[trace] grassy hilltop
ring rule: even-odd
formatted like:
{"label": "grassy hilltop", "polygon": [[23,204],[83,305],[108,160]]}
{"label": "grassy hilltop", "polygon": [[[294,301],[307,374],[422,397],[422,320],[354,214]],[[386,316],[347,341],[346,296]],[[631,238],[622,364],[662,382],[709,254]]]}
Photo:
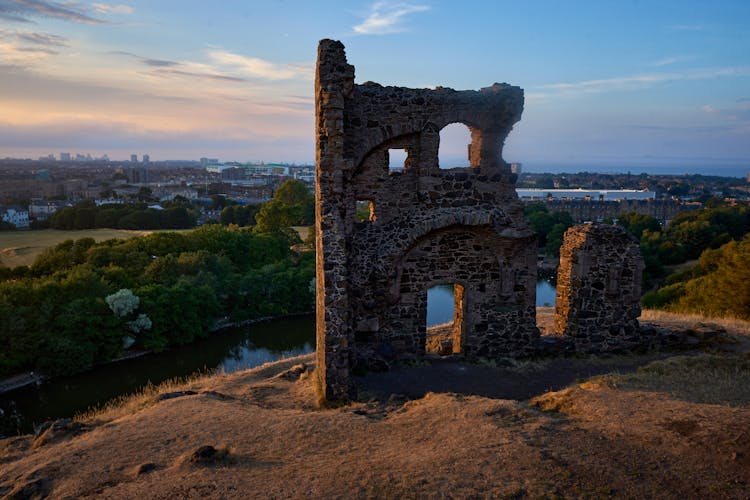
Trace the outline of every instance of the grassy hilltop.
{"label": "grassy hilltop", "polygon": [[[641,320],[661,328],[696,330],[699,349],[680,353],[653,353],[637,357],[586,358],[518,363],[506,366],[447,364],[494,381],[497,390],[540,385],[546,388],[519,399],[473,395],[470,386],[459,392],[428,393],[418,397],[385,396],[370,388],[361,401],[337,408],[315,409],[311,355],[229,375],[219,375],[166,384],[68,422],[58,422],[35,435],[0,440],[0,497],[23,498],[36,496],[129,498],[368,497],[630,497],[747,498],[750,484],[750,322],[720,321],[729,332],[715,336],[706,333],[722,327],[694,323],[701,318],[647,312]],[[404,378],[431,368],[426,364],[400,368]],[[577,381],[576,374],[600,373]]]}

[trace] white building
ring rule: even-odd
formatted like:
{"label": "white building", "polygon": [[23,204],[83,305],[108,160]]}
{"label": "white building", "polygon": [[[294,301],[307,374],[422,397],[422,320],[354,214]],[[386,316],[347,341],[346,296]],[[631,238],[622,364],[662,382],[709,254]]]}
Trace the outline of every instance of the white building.
{"label": "white building", "polygon": [[17,229],[30,228],[29,212],[27,211],[12,209],[7,209],[5,213],[2,216],[2,220],[9,223],[14,224]]}
{"label": "white building", "polygon": [[165,187],[158,191],[154,191],[154,194],[159,197],[159,200],[163,202],[166,201],[170,201],[179,196],[183,197],[189,200],[198,200],[198,194],[197,190],[191,188],[181,187],[177,189],[170,189],[169,187]]}
{"label": "white building", "polygon": [[124,200],[117,198],[109,197],[111,198],[105,198],[95,199],[94,201],[97,207],[98,206],[106,205],[119,204],[124,204]]}
{"label": "white building", "polygon": [[64,201],[54,200],[32,199],[28,212],[30,218],[41,220],[46,220],[59,209],[70,205]]}

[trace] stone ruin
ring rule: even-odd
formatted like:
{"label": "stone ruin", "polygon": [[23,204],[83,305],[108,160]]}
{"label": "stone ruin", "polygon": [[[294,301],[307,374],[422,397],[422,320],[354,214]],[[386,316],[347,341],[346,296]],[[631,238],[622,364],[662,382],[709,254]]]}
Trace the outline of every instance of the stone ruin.
{"label": "stone ruin", "polygon": [[[498,82],[479,91],[456,91],[448,88],[418,89],[354,83],[354,67],[347,63],[343,43],[324,39],[319,43],[315,85],[316,119],[316,144],[317,372],[324,399],[332,400],[354,397],[353,374],[362,369],[381,369],[394,360],[420,359],[429,351],[458,354],[472,359],[530,355],[538,351],[540,335],[536,325],[537,248],[535,235],[524,218],[522,205],[515,191],[516,177],[502,158],[504,141],[523,111],[523,89]],[[464,123],[472,133],[466,168],[441,169],[438,160],[440,130],[452,123]],[[454,321],[431,337],[426,326],[427,290],[436,285],[453,285],[455,293]],[[571,293],[567,312],[595,313],[604,319],[601,309],[610,306],[610,282],[605,282],[604,299],[589,307],[586,293]],[[591,336],[595,324],[586,318],[562,326],[564,335]],[[600,270],[600,254],[583,244],[578,254],[589,270]],[[404,150],[407,158],[402,168],[390,169],[389,150]],[[632,321],[606,338],[631,335]],[[357,207],[369,205],[369,218],[359,220]],[[570,289],[583,282],[574,271]],[[586,288],[598,289],[599,278]]]}
{"label": "stone ruin", "polygon": [[640,302],[642,273],[644,268],[643,260],[637,240],[620,227],[600,224],[587,224],[570,228],[566,233],[560,252],[555,310],[555,334],[571,339],[577,351],[595,352],[619,349],[639,344],[641,339],[638,318],[641,312]]}

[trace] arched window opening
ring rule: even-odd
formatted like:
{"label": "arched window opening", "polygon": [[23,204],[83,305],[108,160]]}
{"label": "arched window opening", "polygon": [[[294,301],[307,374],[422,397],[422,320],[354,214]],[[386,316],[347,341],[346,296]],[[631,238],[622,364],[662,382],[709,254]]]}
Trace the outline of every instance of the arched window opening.
{"label": "arched window opening", "polygon": [[405,149],[388,149],[389,165],[389,173],[402,172],[404,168],[408,166],[408,151]]}
{"label": "arched window opening", "polygon": [[453,123],[443,128],[440,132],[440,139],[438,155],[438,161],[441,169],[445,169],[469,166],[469,148],[472,141],[470,130],[467,126],[461,123]]}
{"label": "arched window opening", "polygon": [[464,287],[458,284],[435,285],[427,291],[427,314],[426,323],[427,329],[425,351],[430,354],[445,355],[462,353],[464,313]]}

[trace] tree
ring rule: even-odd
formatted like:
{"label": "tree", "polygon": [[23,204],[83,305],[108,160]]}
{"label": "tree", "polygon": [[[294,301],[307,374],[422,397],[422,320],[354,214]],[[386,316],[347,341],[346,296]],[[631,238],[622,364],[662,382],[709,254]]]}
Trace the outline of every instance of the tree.
{"label": "tree", "polygon": [[90,229],[95,227],[95,221],[97,209],[93,208],[80,208],[76,207],[75,212],[73,223],[73,229]]}
{"label": "tree", "polygon": [[666,297],[661,305],[680,312],[694,312],[714,316],[732,316],[750,321],[750,289],[747,285],[750,279],[750,235],[740,242],[732,241],[715,251],[707,250],[701,258],[697,272],[703,274],[669,286],[659,291],[662,298],[671,288],[681,288],[681,294]]}
{"label": "tree", "polygon": [[50,219],[50,227],[54,229],[73,229],[74,225],[75,209],[72,207],[65,207],[53,213]]}
{"label": "tree", "polygon": [[223,209],[224,207],[233,205],[236,203],[229,199],[224,195],[216,194],[211,195],[212,201],[212,209]]}
{"label": "tree", "polygon": [[32,264],[31,269],[34,274],[38,276],[47,274],[51,274],[63,269],[67,269],[84,263],[87,259],[88,250],[95,244],[94,238],[83,238],[78,240],[67,240],[51,248],[46,249],[36,258]]}
{"label": "tree", "polygon": [[95,227],[100,228],[117,228],[120,216],[120,211],[115,208],[103,208],[98,210],[95,216]]}
{"label": "tree", "polygon": [[[282,224],[276,227],[299,225],[309,225],[314,223],[314,198],[304,183],[298,180],[290,179],[281,184],[274,193],[273,200],[265,204],[256,218],[257,224],[271,225]],[[263,209],[272,203],[265,213]]]}
{"label": "tree", "polygon": [[129,315],[139,307],[140,300],[130,289],[121,289],[116,292],[105,297],[105,301],[114,314],[118,317],[121,318]]}
{"label": "tree", "polygon": [[257,205],[248,205],[244,206],[240,205],[233,205],[224,208],[221,213],[220,221],[222,225],[226,225],[235,224],[240,227],[256,225],[255,217],[258,213],[261,207]]}
{"label": "tree", "polygon": [[154,202],[159,200],[155,197],[154,197],[151,189],[147,187],[140,187],[138,192],[135,195],[138,200],[144,202]]}
{"label": "tree", "polygon": [[550,214],[547,208],[543,203],[536,202],[525,205],[524,212],[530,224],[531,228],[535,231],[539,248],[544,248],[546,253],[553,255],[558,255],[560,246],[562,245],[562,237],[565,231],[573,225],[573,220],[571,215],[567,212],[555,212]]}
{"label": "tree", "polygon": [[623,227],[634,236],[640,239],[644,230],[648,230],[652,232],[657,232],[661,231],[661,226],[658,220],[648,215],[632,212],[619,215],[617,224]]}
{"label": "tree", "polygon": [[182,229],[196,226],[196,218],[184,207],[179,206],[177,207],[168,208],[160,213],[160,224],[163,229]]}
{"label": "tree", "polygon": [[258,232],[263,233],[272,232],[283,228],[292,226],[297,218],[290,208],[286,206],[281,202],[274,199],[264,204],[256,216],[256,224],[255,228]]}
{"label": "tree", "polygon": [[547,236],[547,241],[545,247],[545,253],[548,255],[559,256],[561,247],[563,243],[564,235],[569,226],[561,223],[557,223],[552,228]]}
{"label": "tree", "polygon": [[312,196],[307,187],[303,182],[295,179],[291,179],[284,182],[278,187],[274,193],[274,199],[279,201],[287,206],[292,206],[306,203],[312,200]]}
{"label": "tree", "polygon": [[123,229],[158,229],[161,227],[159,211],[151,209],[133,211],[119,219],[119,227]]}

